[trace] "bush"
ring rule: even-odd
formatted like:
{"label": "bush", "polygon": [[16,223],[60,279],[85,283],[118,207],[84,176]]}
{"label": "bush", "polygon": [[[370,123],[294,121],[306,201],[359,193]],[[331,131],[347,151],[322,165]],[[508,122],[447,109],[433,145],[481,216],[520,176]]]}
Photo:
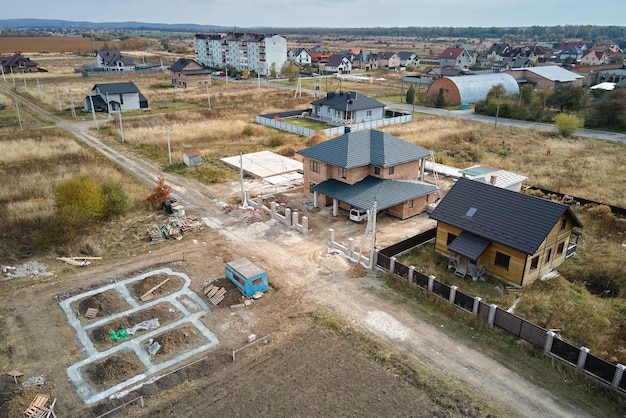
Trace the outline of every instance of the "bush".
{"label": "bush", "polygon": [[129,198],[120,183],[112,181],[107,181],[101,185],[101,190],[104,202],[103,215],[102,213],[104,219],[111,219],[117,216],[123,215],[127,211],[129,204]]}
{"label": "bush", "polygon": [[570,137],[578,129],[582,128],[584,125],[584,119],[577,117],[577,116],[565,113],[561,113],[556,116],[554,121],[557,128],[560,133],[565,137]]}

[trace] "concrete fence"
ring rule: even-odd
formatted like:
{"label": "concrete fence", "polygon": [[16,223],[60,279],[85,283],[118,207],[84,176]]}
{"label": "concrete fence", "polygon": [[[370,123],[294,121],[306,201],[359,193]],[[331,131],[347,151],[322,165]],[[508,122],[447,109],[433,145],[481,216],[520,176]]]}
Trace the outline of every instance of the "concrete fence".
{"label": "concrete fence", "polygon": [[308,217],[304,216],[301,217],[301,223],[300,220],[300,216],[297,211],[293,211],[288,207],[284,209],[284,214],[279,213],[279,206],[277,202],[271,202],[270,212],[272,219],[276,219],[285,225],[303,234],[309,234],[308,221]]}
{"label": "concrete fence", "polygon": [[358,263],[369,269],[373,269],[373,264],[371,260],[371,254],[364,255],[354,249],[354,238],[348,238],[347,246],[335,241],[334,230],[329,228],[328,233],[327,253],[339,253],[345,258],[355,263]]}

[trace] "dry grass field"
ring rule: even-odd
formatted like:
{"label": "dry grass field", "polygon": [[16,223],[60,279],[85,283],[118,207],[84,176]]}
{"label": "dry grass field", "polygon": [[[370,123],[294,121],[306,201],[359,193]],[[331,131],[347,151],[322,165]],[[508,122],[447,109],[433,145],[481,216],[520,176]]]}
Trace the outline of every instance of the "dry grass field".
{"label": "dry grass field", "polygon": [[[32,258],[76,254],[99,254],[118,261],[140,254],[149,255],[145,239],[146,227],[158,218],[143,201],[150,191],[113,164],[78,143],[68,134],[56,128],[38,129],[51,124],[28,109],[22,109],[22,117],[26,124],[24,131],[17,128],[16,111],[8,107],[0,113],[0,148],[0,174],[3,186],[0,190],[1,259],[13,264]],[[266,149],[290,156],[300,149],[326,139],[322,135],[306,138],[255,125],[255,114],[306,108],[313,99],[304,95],[296,98],[292,90],[260,87],[255,83],[214,81],[209,90],[210,110],[206,89],[175,89],[169,86],[169,74],[136,74],[113,77],[85,78],[72,70],[90,58],[82,55],[66,54],[41,54],[32,59],[47,63],[49,72],[17,77],[14,88],[8,79],[7,85],[57,115],[72,121],[69,96],[71,90],[79,120],[89,123],[92,115],[80,111],[82,99],[95,83],[133,80],[150,102],[150,110],[125,113],[123,117],[124,144],[120,143],[121,133],[117,119],[99,115],[99,129],[90,131],[104,142],[130,153],[139,153],[160,165],[165,172],[174,171],[209,184],[235,180],[238,174],[220,164],[218,158]],[[384,128],[387,132],[433,151],[438,162],[462,168],[477,164],[494,166],[526,175],[530,184],[626,208],[626,146],[622,144],[562,137],[533,130],[524,130],[418,114],[412,123]],[[517,308],[534,321],[563,329],[564,334],[610,360],[625,363],[626,286],[621,281],[622,293],[617,298],[599,298],[586,291],[584,286],[561,279],[531,287]],[[121,219],[91,228],[77,241],[53,248],[41,245],[40,228],[54,212],[54,192],[59,183],[80,173],[88,173],[97,180],[111,179],[122,184],[131,201],[131,212]],[[623,266],[626,260],[623,249],[624,231],[615,228],[608,233],[594,222],[597,215],[579,212],[584,224],[589,226],[577,257],[569,260],[563,270],[567,279],[602,266],[610,277],[623,280]],[[202,167],[184,167],[180,155],[188,149],[200,149],[204,160]],[[390,82],[379,94],[393,96],[401,87],[394,74],[380,74]],[[29,284],[14,284],[15,293],[26,299]],[[170,135],[174,164],[169,167],[166,130]],[[169,413],[168,405],[163,404],[155,414],[160,417]],[[355,83],[344,87],[360,91],[368,86]],[[296,338],[288,342],[300,348],[305,338]],[[0,95],[0,102],[13,103],[8,96]],[[449,414],[440,416],[462,416],[462,412]],[[314,332],[322,334],[328,332],[316,328]],[[48,297],[58,290],[48,289]],[[456,407],[466,407],[461,399]]]}

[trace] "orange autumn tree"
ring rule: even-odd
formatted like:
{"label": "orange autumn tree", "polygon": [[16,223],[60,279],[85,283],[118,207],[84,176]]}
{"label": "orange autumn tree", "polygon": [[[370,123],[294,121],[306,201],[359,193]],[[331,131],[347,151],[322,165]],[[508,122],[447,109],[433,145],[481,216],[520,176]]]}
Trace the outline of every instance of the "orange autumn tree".
{"label": "orange autumn tree", "polygon": [[146,200],[151,203],[153,207],[157,208],[161,208],[161,203],[165,201],[171,200],[170,189],[171,191],[171,186],[165,183],[165,179],[163,175],[159,173],[158,179],[158,183],[153,189],[153,193],[147,196]]}

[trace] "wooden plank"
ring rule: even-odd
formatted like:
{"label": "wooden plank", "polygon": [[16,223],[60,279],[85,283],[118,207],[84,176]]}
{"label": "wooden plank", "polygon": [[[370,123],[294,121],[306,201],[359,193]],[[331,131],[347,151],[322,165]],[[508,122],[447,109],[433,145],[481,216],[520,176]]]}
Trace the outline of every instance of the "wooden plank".
{"label": "wooden plank", "polygon": [[210,299],[211,298],[219,291],[219,288],[216,286],[215,285],[211,291],[207,293],[207,297]]}
{"label": "wooden plank", "polygon": [[154,298],[153,292],[160,288],[161,287],[166,283],[169,281],[169,277],[168,277],[160,283],[152,288],[148,291],[143,294],[140,298],[140,300],[145,301],[150,300]]}
{"label": "wooden plank", "polygon": [[67,258],[75,260],[99,260],[103,258],[101,257],[67,257]]}
{"label": "wooden plank", "polygon": [[73,259],[65,257],[59,257],[56,259],[63,261],[68,264],[76,266],[82,266],[82,263]]}
{"label": "wooden plank", "polygon": [[212,285],[207,286],[204,290],[204,294],[207,295],[210,291],[216,287],[217,286],[215,286],[211,284]]}

